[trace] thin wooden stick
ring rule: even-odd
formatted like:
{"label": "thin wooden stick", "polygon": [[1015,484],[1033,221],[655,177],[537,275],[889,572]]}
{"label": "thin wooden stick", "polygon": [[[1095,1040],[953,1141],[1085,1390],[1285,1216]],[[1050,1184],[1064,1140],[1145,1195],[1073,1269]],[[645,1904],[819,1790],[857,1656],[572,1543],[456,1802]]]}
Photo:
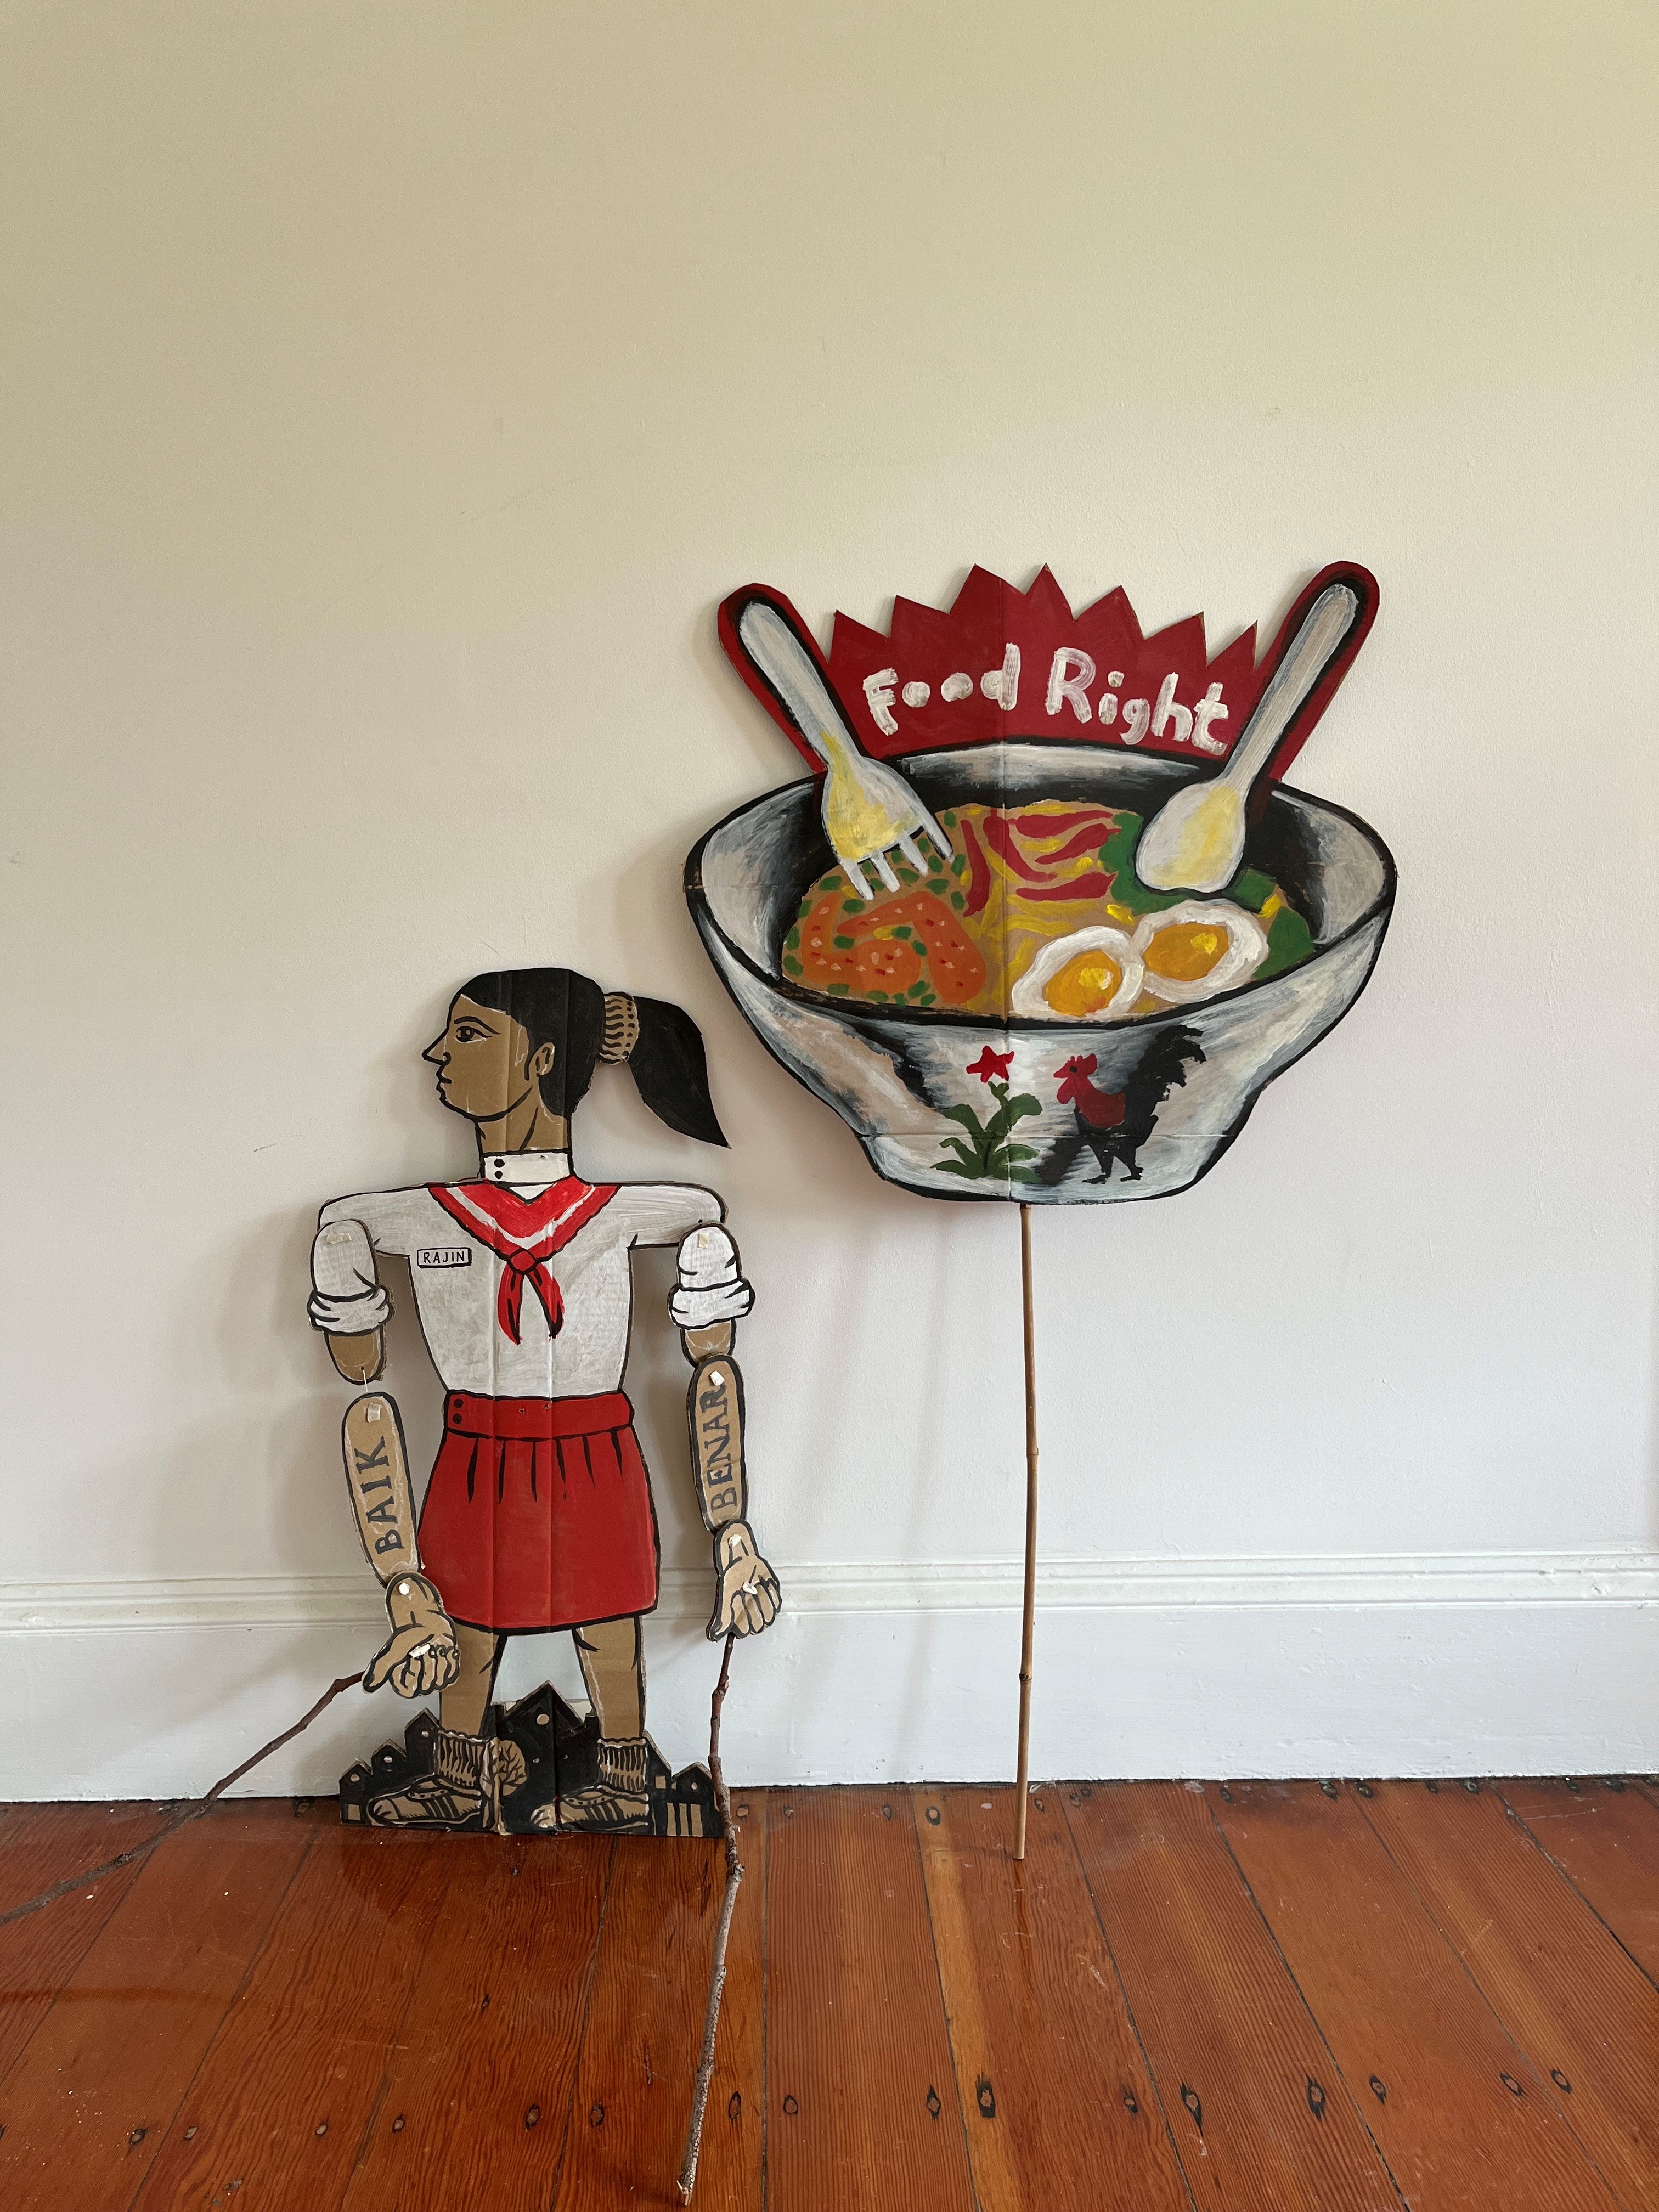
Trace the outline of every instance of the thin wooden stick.
{"label": "thin wooden stick", "polygon": [[728,1686],[730,1663],[735,1632],[727,1632],[720,1675],[712,1699],[709,1766],[724,1839],[726,1881],[715,1937],[700,2060],[694,2081],[692,2106],[678,2188],[682,2203],[689,2205],[694,2192],[704,2114],[714,2068],[717,2028],[726,1969],[727,1944],[738,1891],[744,1874],[720,1751],[721,1713]]}
{"label": "thin wooden stick", "polygon": [[361,1674],[337,1679],[298,1722],[267,1742],[213,1785],[204,1795],[177,1809],[154,1835],[97,1866],[60,1881],[39,1895],[0,1914],[0,1929],[40,1910],[113,1870],[143,1861],[167,1838],[204,1814],[232,1784],[309,1726],[337,1695],[362,1681]]}
{"label": "thin wooden stick", "polygon": [[1037,1546],[1038,1441],[1035,1334],[1030,1206],[1021,1202],[1020,1215],[1026,1455],[1026,1503],[1022,1636],[1020,1668],[1014,1858],[1022,1861],[1025,1856]]}

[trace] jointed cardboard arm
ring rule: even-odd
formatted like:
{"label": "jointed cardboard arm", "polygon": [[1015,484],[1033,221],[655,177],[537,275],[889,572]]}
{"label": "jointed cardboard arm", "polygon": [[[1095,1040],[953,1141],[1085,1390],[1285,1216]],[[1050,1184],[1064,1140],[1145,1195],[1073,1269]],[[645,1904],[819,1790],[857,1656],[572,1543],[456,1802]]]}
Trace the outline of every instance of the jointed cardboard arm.
{"label": "jointed cardboard arm", "polygon": [[386,1393],[369,1393],[348,1407],[343,1425],[343,1449],[349,1492],[365,1553],[386,1589],[391,1635],[364,1674],[363,1687],[371,1692],[389,1680],[398,1695],[414,1698],[444,1688],[455,1680],[460,1668],[455,1634],[436,1587],[420,1572],[413,1495],[399,1416],[394,1401]]}
{"label": "jointed cardboard arm", "polygon": [[748,1496],[743,1445],[743,1387],[741,1373],[732,1355],[737,1317],[750,1310],[752,1293],[740,1275],[735,1245],[724,1229],[711,1225],[695,1231],[680,1248],[680,1284],[671,1304],[672,1316],[681,1328],[683,1347],[694,1370],[688,1393],[688,1419],[693,1468],[704,1525],[714,1537],[717,1598],[707,1632],[710,1640],[761,1632],[775,1619],[781,1601],[777,1576],[759,1552],[747,1519]]}

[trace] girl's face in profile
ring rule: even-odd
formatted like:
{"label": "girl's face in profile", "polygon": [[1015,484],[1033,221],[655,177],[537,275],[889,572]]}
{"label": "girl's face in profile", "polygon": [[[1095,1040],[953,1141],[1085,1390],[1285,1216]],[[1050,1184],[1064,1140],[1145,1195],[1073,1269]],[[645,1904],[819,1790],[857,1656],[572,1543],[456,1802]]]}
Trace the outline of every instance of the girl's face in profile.
{"label": "girl's face in profile", "polygon": [[476,1121],[501,1119],[536,1094],[539,1079],[555,1064],[553,1044],[544,1042],[532,1053],[526,1032],[520,1023],[499,1010],[481,1008],[462,994],[452,1003],[445,1030],[425,1048],[422,1057],[437,1068],[436,1088],[443,1105]]}

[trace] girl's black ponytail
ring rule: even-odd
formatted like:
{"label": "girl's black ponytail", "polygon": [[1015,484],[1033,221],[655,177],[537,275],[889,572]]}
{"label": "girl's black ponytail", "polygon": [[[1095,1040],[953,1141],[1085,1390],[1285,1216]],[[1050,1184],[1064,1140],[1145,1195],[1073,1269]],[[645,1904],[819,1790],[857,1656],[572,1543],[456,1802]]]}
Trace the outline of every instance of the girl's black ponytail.
{"label": "girl's black ponytail", "polygon": [[698,1027],[683,1010],[669,1003],[638,996],[633,1001],[639,1029],[626,1060],[644,1104],[672,1129],[701,1141],[722,1146],[728,1144],[717,1119],[709,1089],[705,1048]]}
{"label": "girl's black ponytail", "polygon": [[677,1132],[711,1145],[727,1146],[710,1097],[704,1043],[696,1025],[684,1012],[670,1003],[605,992],[591,978],[568,969],[485,972],[469,980],[460,993],[481,1007],[501,1012],[523,1024],[532,1051],[546,1041],[555,1045],[554,1066],[539,1081],[543,1103],[550,1113],[568,1117],[586,1092],[599,1060],[627,1062],[641,1099],[655,1115]]}

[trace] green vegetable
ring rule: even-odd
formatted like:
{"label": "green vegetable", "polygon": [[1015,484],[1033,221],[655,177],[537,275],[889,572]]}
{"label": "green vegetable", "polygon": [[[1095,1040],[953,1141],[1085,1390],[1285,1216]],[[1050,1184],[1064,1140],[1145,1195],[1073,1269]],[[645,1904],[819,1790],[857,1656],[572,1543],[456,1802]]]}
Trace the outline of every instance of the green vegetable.
{"label": "green vegetable", "polygon": [[1306,921],[1291,908],[1285,906],[1273,918],[1267,930],[1268,953],[1255,973],[1252,981],[1261,981],[1303,963],[1316,950]]}
{"label": "green vegetable", "polygon": [[1221,895],[1259,915],[1275,888],[1272,878],[1257,870],[1246,868],[1240,871]]}

